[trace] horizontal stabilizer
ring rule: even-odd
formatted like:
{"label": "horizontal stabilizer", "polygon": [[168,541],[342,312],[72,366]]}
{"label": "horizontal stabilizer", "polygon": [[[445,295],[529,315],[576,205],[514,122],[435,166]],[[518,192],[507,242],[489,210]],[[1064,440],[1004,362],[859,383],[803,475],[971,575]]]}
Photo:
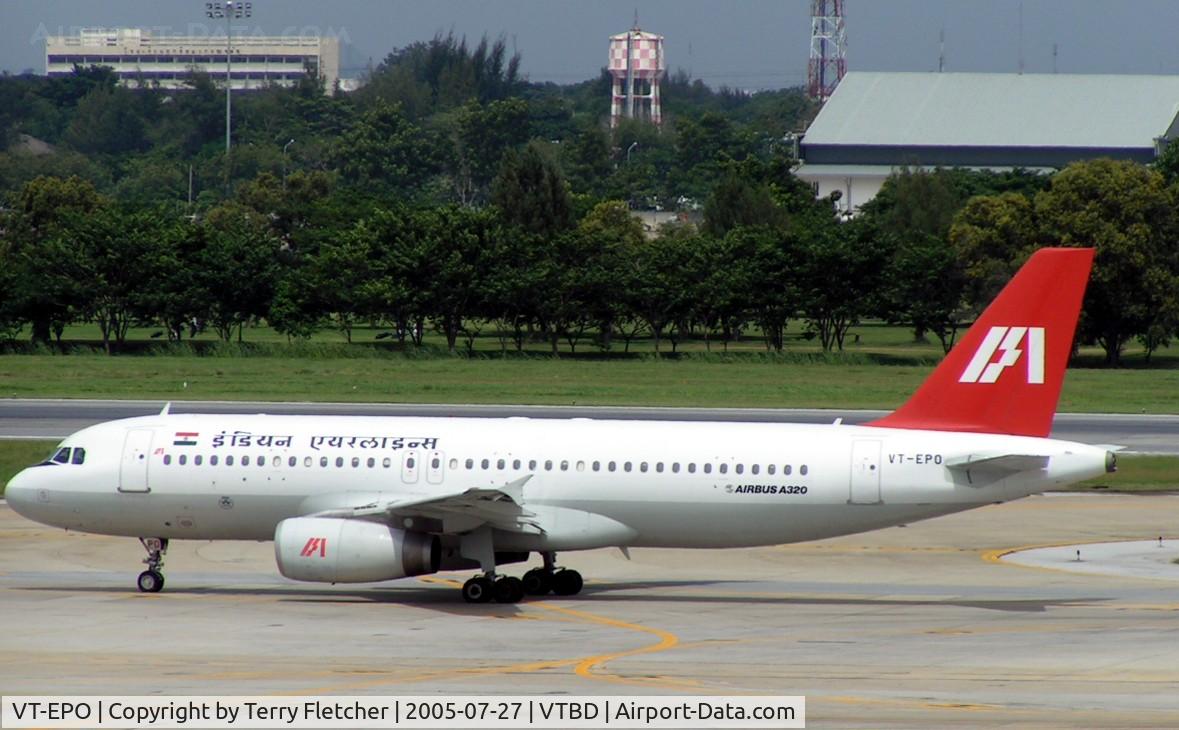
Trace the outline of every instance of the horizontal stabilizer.
{"label": "horizontal stabilizer", "polygon": [[946,461],[947,468],[960,471],[1008,475],[1021,472],[1041,470],[1047,468],[1050,457],[1042,454],[969,454],[964,456],[951,458]]}

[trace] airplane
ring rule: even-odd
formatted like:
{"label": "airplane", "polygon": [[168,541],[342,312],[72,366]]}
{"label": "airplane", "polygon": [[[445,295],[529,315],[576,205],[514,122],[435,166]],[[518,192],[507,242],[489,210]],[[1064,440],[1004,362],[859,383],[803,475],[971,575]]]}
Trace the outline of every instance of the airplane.
{"label": "airplane", "polygon": [[[21,471],[7,486],[7,504],[28,519],[69,530],[139,538],[148,554],[136,586],[145,593],[164,588],[163,559],[171,540],[273,540],[279,573],[291,580],[333,583],[376,582],[453,570],[478,570],[461,588],[465,601],[515,603],[527,595],[575,595],[584,587],[579,571],[556,565],[556,553],[609,547],[732,548],[801,542],[900,525],[1063,487],[1116,469],[1115,453],[1104,447],[1047,438],[1070,355],[1081,301],[1093,261],[1094,249],[1045,248],[1035,252],[916,392],[897,411],[865,425],[597,420],[583,419],[222,415],[162,413],[98,424],[67,437],[46,461]],[[535,551],[544,561],[518,578],[497,573],[498,566],[525,561]]]}

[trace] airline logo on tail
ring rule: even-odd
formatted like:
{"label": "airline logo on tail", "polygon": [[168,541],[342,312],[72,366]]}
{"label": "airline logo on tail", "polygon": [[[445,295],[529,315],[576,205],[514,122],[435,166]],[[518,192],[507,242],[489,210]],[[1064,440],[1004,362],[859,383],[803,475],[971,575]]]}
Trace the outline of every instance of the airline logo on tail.
{"label": "airline logo on tail", "polygon": [[[959,379],[959,383],[995,383],[1004,370],[1016,364],[1022,356],[1026,361],[1026,383],[1031,384],[1044,384],[1045,340],[1045,327],[992,326]],[[1000,356],[995,359],[996,352]]]}

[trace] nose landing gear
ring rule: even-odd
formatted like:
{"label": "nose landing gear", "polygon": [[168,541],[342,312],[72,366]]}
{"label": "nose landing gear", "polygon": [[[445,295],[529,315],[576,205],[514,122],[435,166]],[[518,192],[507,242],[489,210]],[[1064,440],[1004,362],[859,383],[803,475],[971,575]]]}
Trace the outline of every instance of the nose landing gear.
{"label": "nose landing gear", "polygon": [[163,589],[165,580],[161,571],[163,564],[163,555],[167,552],[168,540],[164,538],[140,538],[140,542],[148,553],[148,557],[143,562],[149,567],[137,577],[137,586],[140,592],[151,593],[158,593]]}

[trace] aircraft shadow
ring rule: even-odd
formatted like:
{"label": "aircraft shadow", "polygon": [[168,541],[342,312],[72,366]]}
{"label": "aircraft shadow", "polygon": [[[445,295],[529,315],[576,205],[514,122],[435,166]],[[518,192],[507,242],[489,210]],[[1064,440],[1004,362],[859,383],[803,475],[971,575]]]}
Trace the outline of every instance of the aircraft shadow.
{"label": "aircraft shadow", "polygon": [[[751,581],[699,580],[600,583],[587,583],[580,595],[570,598],[552,596],[528,597],[520,604],[465,604],[454,586],[411,584],[396,587],[340,588],[314,588],[298,586],[168,586],[162,596],[270,597],[283,602],[314,604],[384,604],[431,609],[460,615],[511,616],[528,603],[542,601],[559,601],[572,607],[582,604],[648,603],[734,605],[917,607],[959,607],[1023,613],[1041,613],[1050,609],[1110,601],[1108,597],[993,599],[962,597],[940,599],[852,597],[819,597],[791,594],[788,590],[776,595],[730,588],[731,592],[724,592],[728,586],[748,586]],[[59,586],[26,586],[12,587],[21,591],[138,595],[133,588],[111,585]],[[156,596],[143,594],[142,599],[150,600]]]}

